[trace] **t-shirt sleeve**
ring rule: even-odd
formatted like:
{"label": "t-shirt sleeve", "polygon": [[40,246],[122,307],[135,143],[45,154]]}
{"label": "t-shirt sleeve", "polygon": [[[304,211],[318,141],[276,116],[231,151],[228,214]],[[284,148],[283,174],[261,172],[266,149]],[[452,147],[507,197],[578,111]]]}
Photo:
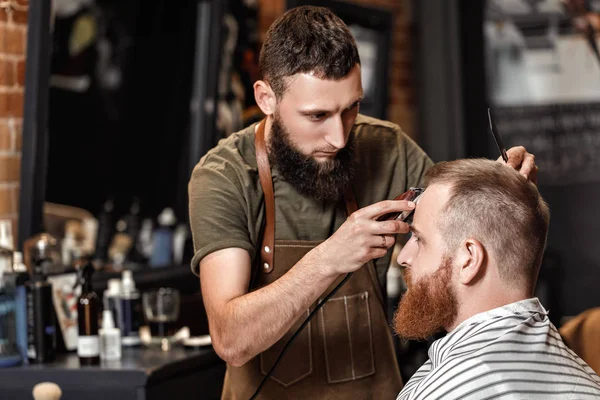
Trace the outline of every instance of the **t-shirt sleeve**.
{"label": "t-shirt sleeve", "polygon": [[227,248],[241,248],[247,250],[253,258],[254,248],[251,242],[248,228],[247,205],[241,190],[241,179],[238,172],[229,161],[217,156],[214,156],[201,160],[194,170],[188,186],[190,222],[194,246],[194,255],[191,262],[192,272],[199,276],[199,263],[207,255],[215,251]]}
{"label": "t-shirt sleeve", "polygon": [[424,183],[424,175],[429,168],[433,166],[433,162],[421,147],[419,147],[407,134],[402,134],[403,138],[404,146],[400,146],[403,152],[404,150],[406,159],[407,187],[421,187]]}

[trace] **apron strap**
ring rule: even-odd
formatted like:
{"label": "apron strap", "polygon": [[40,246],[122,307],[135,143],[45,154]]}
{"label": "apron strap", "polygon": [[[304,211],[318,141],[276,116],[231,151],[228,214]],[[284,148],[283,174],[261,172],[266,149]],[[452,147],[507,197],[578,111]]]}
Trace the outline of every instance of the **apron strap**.
{"label": "apron strap", "polygon": [[264,273],[270,273],[273,269],[273,262],[275,230],[275,219],[274,196],[273,184],[264,135],[266,121],[263,119],[258,126],[255,137],[255,149],[259,175],[261,186],[264,194],[265,208],[265,226],[262,239],[261,254],[262,267]]}

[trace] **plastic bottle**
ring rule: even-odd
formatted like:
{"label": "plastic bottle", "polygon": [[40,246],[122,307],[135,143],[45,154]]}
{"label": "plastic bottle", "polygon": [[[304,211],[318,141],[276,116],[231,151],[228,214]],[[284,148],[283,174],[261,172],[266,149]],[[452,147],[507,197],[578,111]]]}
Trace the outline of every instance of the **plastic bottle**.
{"label": "plastic bottle", "polygon": [[149,260],[152,254],[152,248],[153,246],[152,239],[153,221],[148,218],[143,220],[141,228],[136,246],[141,256],[147,260]]}
{"label": "plastic bottle", "polygon": [[27,301],[26,284],[30,278],[26,265],[23,262],[23,256],[21,252],[15,251],[14,253],[13,266],[14,273],[16,274],[15,292],[16,314],[16,322],[17,344],[19,351],[24,362],[27,363]]}
{"label": "plastic bottle", "polygon": [[120,305],[119,300],[121,292],[121,280],[117,278],[118,279],[109,279],[107,283],[107,288],[103,294],[103,310],[110,310],[113,318],[115,326],[120,326],[118,321],[120,313]]}
{"label": "plastic bottle", "polygon": [[9,243],[0,237],[0,367],[8,367],[18,365],[21,361],[21,355],[18,348],[16,326],[16,299],[15,295],[16,283],[16,276],[13,270],[13,260],[12,243]]}
{"label": "plastic bottle", "polygon": [[65,236],[62,241],[61,248],[61,254],[62,264],[66,267],[72,266],[73,260],[76,244],[75,232],[72,230],[68,230],[65,232]]}
{"label": "plastic bottle", "polygon": [[103,310],[102,327],[99,331],[100,341],[100,358],[103,360],[117,360],[121,359],[122,352],[121,347],[121,333],[120,329],[115,327],[114,320],[111,310]]}
{"label": "plastic bottle", "polygon": [[8,220],[0,220],[0,274],[4,271],[8,272],[12,271],[13,263],[13,251],[14,249],[12,231],[12,223]]}

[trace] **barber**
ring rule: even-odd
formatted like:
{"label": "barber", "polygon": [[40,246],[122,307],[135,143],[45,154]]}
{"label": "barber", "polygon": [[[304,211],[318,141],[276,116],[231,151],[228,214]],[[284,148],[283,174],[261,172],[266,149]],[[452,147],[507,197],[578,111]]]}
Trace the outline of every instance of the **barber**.
{"label": "barber", "polygon": [[[227,363],[222,399],[249,399],[274,363],[280,351],[312,309],[349,271],[355,274],[301,332],[258,396],[265,399],[392,398],[403,388],[386,314],[385,280],[396,235],[408,232],[408,226],[400,221],[376,221],[383,214],[414,209],[411,202],[389,200],[411,187],[420,185],[425,172],[434,163],[396,124],[360,115],[359,108],[363,95],[360,61],[356,44],[347,26],[327,8],[301,7],[290,10],[273,23],[267,34],[259,59],[262,78],[254,84],[255,100],[267,118],[223,140],[199,161],[189,183],[190,217],[195,250],[191,269],[200,276],[201,288],[215,350]],[[526,176],[537,172],[533,157],[521,147],[508,150],[510,164]]]}

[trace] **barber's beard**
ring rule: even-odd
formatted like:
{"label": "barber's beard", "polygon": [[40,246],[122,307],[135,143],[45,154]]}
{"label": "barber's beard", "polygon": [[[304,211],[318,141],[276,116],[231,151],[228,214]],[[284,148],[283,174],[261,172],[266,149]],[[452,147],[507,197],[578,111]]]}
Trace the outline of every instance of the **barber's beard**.
{"label": "barber's beard", "polygon": [[302,154],[291,141],[289,132],[284,126],[279,116],[275,114],[271,129],[269,145],[269,159],[272,164],[276,165],[284,180],[291,184],[300,193],[311,197],[320,202],[337,202],[341,197],[348,183],[354,175],[354,148],[351,138],[345,147],[338,152],[335,157],[324,162],[318,162],[313,157]]}
{"label": "barber's beard", "polygon": [[408,289],[400,302],[399,307],[394,317],[394,328],[397,334],[406,339],[426,339],[444,330],[445,327],[452,325],[457,315],[458,308],[456,295],[451,286],[452,262],[451,257],[444,257],[440,267],[429,276],[423,277],[416,282],[412,281],[410,270],[406,268],[404,276]]}

